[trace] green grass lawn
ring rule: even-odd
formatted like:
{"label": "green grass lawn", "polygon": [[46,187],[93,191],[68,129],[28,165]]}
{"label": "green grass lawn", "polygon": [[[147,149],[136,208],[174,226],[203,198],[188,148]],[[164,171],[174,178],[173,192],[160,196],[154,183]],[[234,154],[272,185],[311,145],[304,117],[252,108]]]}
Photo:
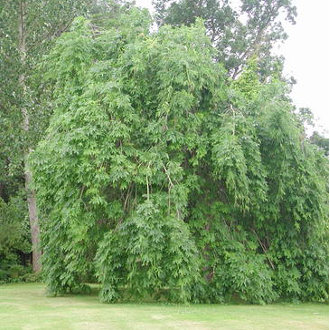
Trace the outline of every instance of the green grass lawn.
{"label": "green grass lawn", "polygon": [[276,304],[263,306],[249,305],[187,305],[149,304],[101,304],[96,295],[82,295],[58,297],[46,297],[44,285],[40,284],[10,284],[8,285],[0,285],[0,329],[86,329],[90,330],[101,329],[246,329],[328,329],[328,305],[322,304]]}

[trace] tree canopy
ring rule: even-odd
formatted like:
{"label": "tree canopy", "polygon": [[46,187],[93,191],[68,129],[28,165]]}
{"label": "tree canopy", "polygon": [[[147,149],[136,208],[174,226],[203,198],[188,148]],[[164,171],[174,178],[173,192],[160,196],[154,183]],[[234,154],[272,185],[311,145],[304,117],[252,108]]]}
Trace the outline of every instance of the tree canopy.
{"label": "tree canopy", "polygon": [[156,20],[158,25],[169,24],[174,26],[189,25],[193,24],[199,18],[203,19],[206,31],[216,49],[215,58],[225,66],[229,75],[235,79],[241,73],[250,57],[256,54],[259,58],[258,71],[262,78],[265,79],[275,72],[281,72],[283,63],[284,57],[276,55],[272,51],[275,44],[286,39],[287,35],[283,26],[283,20],[295,25],[295,18],[297,14],[296,9],[291,0],[243,0],[239,1],[217,0],[153,0],[156,11]]}
{"label": "tree canopy", "polygon": [[87,20],[81,17],[74,20],[70,32],[62,34],[42,65],[45,92],[51,91],[52,116],[45,136],[33,154],[31,161],[39,200],[44,255],[43,265],[48,287],[53,294],[84,290],[86,281],[96,280],[102,284],[101,301],[110,302],[124,299],[127,292],[133,297],[150,296],[156,299],[164,296],[171,301],[223,302],[235,295],[249,302],[262,303],[281,298],[322,301],[328,298],[327,241],[328,180],[327,159],[322,151],[305,139],[303,128],[290,101],[288,86],[274,75],[263,83],[258,73],[259,57],[250,57],[241,75],[235,81],[228,77],[228,64],[214,60],[216,52],[201,19],[180,27],[164,25],[155,32],[150,32],[151,19],[147,11],[125,8],[109,22]]}

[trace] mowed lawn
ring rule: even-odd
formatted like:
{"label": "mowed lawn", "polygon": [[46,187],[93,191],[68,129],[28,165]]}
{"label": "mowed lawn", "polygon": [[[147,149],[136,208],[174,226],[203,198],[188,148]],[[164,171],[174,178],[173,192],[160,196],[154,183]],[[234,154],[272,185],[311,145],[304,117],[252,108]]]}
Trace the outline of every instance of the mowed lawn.
{"label": "mowed lawn", "polygon": [[0,329],[86,329],[90,330],[101,329],[246,329],[328,329],[328,305],[322,304],[276,304],[263,306],[249,305],[185,305],[163,304],[103,304],[99,302],[96,294],[58,297],[46,297],[44,285],[40,284],[11,284],[7,285],[0,285]]}

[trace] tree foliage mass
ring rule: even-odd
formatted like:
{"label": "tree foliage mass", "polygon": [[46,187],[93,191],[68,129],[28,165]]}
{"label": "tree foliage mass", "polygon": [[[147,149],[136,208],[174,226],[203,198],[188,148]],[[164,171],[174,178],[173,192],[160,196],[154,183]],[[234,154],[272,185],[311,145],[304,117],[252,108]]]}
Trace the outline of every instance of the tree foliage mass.
{"label": "tree foliage mass", "polygon": [[280,298],[322,301],[328,298],[327,241],[327,159],[323,152],[304,138],[304,130],[294,111],[288,95],[288,87],[274,75],[265,83],[260,82],[258,56],[250,57],[241,76],[234,80],[228,78],[227,69],[220,61],[214,61],[216,53],[202,21],[198,20],[189,26],[174,27],[164,24],[157,32],[150,33],[151,20],[147,11],[125,8],[115,19],[102,21],[78,18],[73,22],[71,31],[60,36],[54,48],[41,64],[45,92],[51,92],[52,117],[44,139],[40,142],[31,159],[40,208],[44,256],[43,265],[48,287],[53,294],[85,290],[87,281],[96,280],[102,284],[100,299],[106,302],[122,301],[127,293],[133,297],[151,296],[156,299],[164,296],[171,301],[220,302],[229,300],[234,296],[253,303],[265,303]]}

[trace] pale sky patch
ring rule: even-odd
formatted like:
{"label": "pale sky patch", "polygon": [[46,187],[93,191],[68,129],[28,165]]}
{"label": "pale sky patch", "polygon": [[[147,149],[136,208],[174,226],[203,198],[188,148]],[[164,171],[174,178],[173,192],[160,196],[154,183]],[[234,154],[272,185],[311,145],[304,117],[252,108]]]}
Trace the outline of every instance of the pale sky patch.
{"label": "pale sky patch", "polygon": [[329,18],[330,10],[330,0],[317,0],[313,1],[307,0],[296,0],[295,3],[298,11],[297,24],[292,26],[286,26],[286,30],[289,36],[288,40],[281,46],[279,51],[285,56],[285,74],[294,76],[298,83],[293,87],[292,96],[294,103],[297,107],[309,107],[312,111],[315,117],[316,125],[316,129],[320,131],[327,130],[326,134],[329,135],[330,89],[329,81],[330,73],[330,46],[329,42],[330,22]]}

